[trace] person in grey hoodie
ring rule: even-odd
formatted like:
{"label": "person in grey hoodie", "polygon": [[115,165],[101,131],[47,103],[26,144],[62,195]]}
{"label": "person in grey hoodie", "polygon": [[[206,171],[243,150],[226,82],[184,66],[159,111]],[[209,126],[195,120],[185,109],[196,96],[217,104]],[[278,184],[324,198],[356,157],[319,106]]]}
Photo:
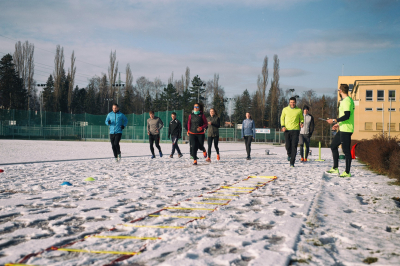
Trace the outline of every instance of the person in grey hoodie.
{"label": "person in grey hoodie", "polygon": [[158,149],[160,157],[164,156],[163,155],[159,144],[160,138],[160,134],[159,136],[160,131],[163,127],[164,124],[163,124],[162,120],[154,115],[154,111],[150,111],[149,114],[150,118],[147,121],[147,133],[149,136],[150,149],[152,154],[152,159],[156,158],[155,157],[154,149],[153,145],[154,141],[157,149]]}
{"label": "person in grey hoodie", "polygon": [[[300,149],[301,161],[306,163],[309,152],[310,139],[313,133],[314,129],[314,120],[313,116],[309,114],[309,108],[306,104],[303,108],[303,112],[304,120],[303,126],[300,130],[299,141]],[[304,143],[306,146],[304,156],[303,153],[303,149]]]}
{"label": "person in grey hoodie", "polygon": [[219,139],[219,135],[220,119],[215,109],[211,107],[210,112],[210,117],[207,118],[208,126],[207,132],[208,140],[208,157],[206,160],[207,162],[211,162],[211,150],[213,141],[214,141],[214,145],[217,155],[217,160],[219,161],[220,159],[218,143]]}
{"label": "person in grey hoodie", "polygon": [[241,135],[243,139],[244,137],[246,147],[247,157],[246,159],[249,160],[251,159],[250,155],[251,151],[251,143],[254,138],[255,140],[255,133],[256,133],[254,120],[252,118],[249,112],[246,112],[246,119],[242,121],[242,126]]}

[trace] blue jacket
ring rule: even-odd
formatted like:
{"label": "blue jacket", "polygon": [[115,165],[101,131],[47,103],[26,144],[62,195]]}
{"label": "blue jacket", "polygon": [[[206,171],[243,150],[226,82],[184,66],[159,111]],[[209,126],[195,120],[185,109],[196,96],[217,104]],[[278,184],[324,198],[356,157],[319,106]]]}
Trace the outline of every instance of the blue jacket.
{"label": "blue jacket", "polygon": [[[105,124],[108,125],[110,130],[109,134],[115,134],[122,133],[121,125],[122,127],[122,124],[125,128],[127,125],[128,121],[124,114],[122,114],[119,110],[117,113],[111,112],[107,115],[107,117],[105,121]],[[108,121],[111,121],[111,124],[108,123]]]}
{"label": "blue jacket", "polygon": [[242,123],[242,128],[241,132],[242,138],[245,136],[253,136],[254,140],[255,139],[256,133],[255,129],[255,125],[254,120],[250,119],[244,119]]}

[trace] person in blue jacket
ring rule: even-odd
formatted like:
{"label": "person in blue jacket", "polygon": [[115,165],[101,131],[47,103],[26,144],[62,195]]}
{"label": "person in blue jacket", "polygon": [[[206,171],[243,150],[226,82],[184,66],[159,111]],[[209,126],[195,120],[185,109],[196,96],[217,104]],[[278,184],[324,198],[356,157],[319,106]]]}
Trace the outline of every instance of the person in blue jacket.
{"label": "person in blue jacket", "polygon": [[119,143],[121,139],[123,130],[127,125],[128,121],[125,115],[120,112],[118,104],[113,104],[112,109],[113,111],[108,114],[106,120],[105,119],[105,124],[110,126],[109,127],[110,131],[109,131],[112,148],[116,162],[120,161],[121,159],[121,154],[120,147]]}
{"label": "person in blue jacket", "polygon": [[251,152],[251,143],[253,139],[255,139],[256,130],[255,129],[255,123],[251,116],[249,112],[246,112],[246,119],[242,121],[242,126],[241,135],[243,139],[244,137],[246,148],[247,156],[246,160],[251,160],[250,154]]}

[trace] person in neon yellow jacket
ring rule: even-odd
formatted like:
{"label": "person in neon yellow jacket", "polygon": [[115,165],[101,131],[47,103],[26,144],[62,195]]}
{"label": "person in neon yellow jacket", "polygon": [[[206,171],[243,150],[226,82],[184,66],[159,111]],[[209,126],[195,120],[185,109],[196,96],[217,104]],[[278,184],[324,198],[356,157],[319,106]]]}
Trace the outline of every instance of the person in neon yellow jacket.
{"label": "person in neon yellow jacket", "polygon": [[303,126],[304,119],[302,110],[296,106],[296,97],[291,97],[289,101],[289,106],[285,107],[282,111],[281,118],[281,124],[282,130],[285,135],[285,145],[287,152],[288,157],[288,161],[290,161],[290,167],[294,167],[295,160],[296,156],[298,143],[299,141],[300,127],[304,127]]}

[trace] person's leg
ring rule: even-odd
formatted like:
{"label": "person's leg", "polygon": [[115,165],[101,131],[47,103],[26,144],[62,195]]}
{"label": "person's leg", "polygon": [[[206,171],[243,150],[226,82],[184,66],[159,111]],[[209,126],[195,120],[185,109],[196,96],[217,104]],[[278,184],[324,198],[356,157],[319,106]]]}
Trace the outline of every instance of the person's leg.
{"label": "person's leg", "polygon": [[201,145],[202,145],[200,149],[204,152],[206,152],[206,150],[204,146],[205,138],[205,134],[201,134],[200,137],[200,141]]}
{"label": "person's leg", "polygon": [[306,147],[305,151],[304,158],[307,159],[309,154],[310,138],[308,136],[304,135],[304,142]]}
{"label": "person's leg", "polygon": [[219,141],[219,136],[215,136],[217,137],[214,137],[214,145],[217,155],[219,155],[219,149],[218,145]]}
{"label": "person's leg", "polygon": [[190,146],[191,156],[192,156],[195,161],[197,157],[197,145],[196,136],[194,134],[190,134],[189,139],[190,137]]}
{"label": "person's leg", "polygon": [[350,173],[351,161],[352,161],[351,152],[351,139],[352,133],[348,132],[341,132],[341,137],[342,149],[345,155],[346,164],[346,168],[345,172],[348,173]]}
{"label": "person's leg", "polygon": [[248,143],[249,148],[248,149],[249,151],[248,156],[250,159],[251,151],[251,146],[252,140],[252,136],[247,137],[249,138]]}
{"label": "person's leg", "polygon": [[335,136],[332,141],[331,146],[332,154],[334,163],[333,166],[334,169],[337,169],[338,167],[339,156],[338,147],[341,143],[340,130]]}
{"label": "person's leg", "polygon": [[116,135],[114,141],[114,145],[116,149],[117,156],[121,154],[120,148],[120,144],[119,143],[122,137],[122,133],[117,133],[119,134],[114,134]]}
{"label": "person's leg", "polygon": [[290,136],[291,137],[289,132],[287,129],[284,134],[285,138],[285,146],[287,153],[288,157],[292,156],[291,155],[291,140]]}
{"label": "person's leg", "polygon": [[303,158],[307,158],[306,154],[303,155],[304,150],[303,152],[304,141],[305,135],[301,134],[299,136],[300,155],[303,160]]}
{"label": "person's leg", "polygon": [[177,139],[177,137],[173,136],[171,136],[172,145],[172,149],[171,154],[172,156],[175,152],[176,147],[175,142]]}
{"label": "person's leg", "polygon": [[162,153],[161,148],[159,144],[160,140],[160,135],[156,135],[154,136],[155,138],[155,145],[159,152],[161,153],[161,151]]}
{"label": "person's leg", "polygon": [[115,158],[117,158],[118,154],[115,146],[114,143],[115,135],[117,134],[110,134],[110,140],[112,147],[113,153]]}
{"label": "person's leg", "polygon": [[180,149],[178,145],[178,140],[179,140],[176,136],[174,143],[175,148],[177,151],[179,156],[180,154],[181,156],[181,152]]}
{"label": "person's leg", "polygon": [[212,146],[213,137],[208,137],[207,141],[208,143],[208,158],[212,157],[211,156],[211,152]]}
{"label": "person's leg", "polygon": [[244,136],[244,138],[246,150],[247,157],[249,157],[249,151],[248,140],[248,136]]}
{"label": "person's leg", "polygon": [[154,136],[150,134],[149,137],[150,149],[153,156],[155,156],[154,151],[154,145],[153,147],[154,143]]}
{"label": "person's leg", "polygon": [[295,164],[295,161],[297,152],[297,148],[299,140],[299,130],[294,130],[290,132],[291,138],[291,157],[290,164],[293,165]]}

